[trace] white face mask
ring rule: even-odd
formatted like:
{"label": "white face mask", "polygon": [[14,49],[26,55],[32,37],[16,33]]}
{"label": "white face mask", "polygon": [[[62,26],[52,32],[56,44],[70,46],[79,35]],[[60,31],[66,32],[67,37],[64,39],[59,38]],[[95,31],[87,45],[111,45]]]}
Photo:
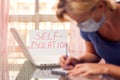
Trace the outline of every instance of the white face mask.
{"label": "white face mask", "polygon": [[101,20],[98,22],[95,21],[91,18],[83,22],[77,24],[78,27],[83,31],[89,32],[93,32],[98,31],[101,26],[105,21],[106,20],[105,16],[102,16]]}

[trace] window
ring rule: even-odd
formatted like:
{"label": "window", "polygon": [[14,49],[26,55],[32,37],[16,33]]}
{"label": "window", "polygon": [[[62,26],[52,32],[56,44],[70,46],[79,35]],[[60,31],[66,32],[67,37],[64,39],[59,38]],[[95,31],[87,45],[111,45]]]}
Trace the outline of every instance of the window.
{"label": "window", "polygon": [[[22,37],[24,41],[26,44],[27,46],[28,40],[27,34],[29,33],[29,30],[45,30],[60,29],[64,29],[68,30],[68,33],[70,28],[70,23],[68,22],[62,23],[58,21],[55,15],[55,12],[57,0],[49,0],[51,1],[45,0],[14,0],[10,1],[9,18],[9,26],[8,26],[9,28],[13,27],[17,29]],[[21,50],[18,45],[14,39],[11,34],[8,34],[8,44],[9,42],[8,49],[9,53],[8,57],[9,57],[10,70],[11,70],[9,75],[14,77],[10,80],[12,80],[16,77],[15,76],[18,72],[18,71],[21,67],[21,65],[26,59],[22,53]]]}

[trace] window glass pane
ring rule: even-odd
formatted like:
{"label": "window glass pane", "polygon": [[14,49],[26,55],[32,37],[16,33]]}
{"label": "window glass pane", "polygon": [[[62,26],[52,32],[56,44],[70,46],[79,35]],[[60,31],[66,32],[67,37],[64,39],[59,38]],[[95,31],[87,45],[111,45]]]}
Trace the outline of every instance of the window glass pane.
{"label": "window glass pane", "polygon": [[9,14],[15,14],[24,15],[22,14],[26,15],[33,14],[35,13],[35,0],[13,0],[11,1],[10,2],[10,7]]}
{"label": "window glass pane", "polygon": [[[19,32],[23,40],[27,45],[28,43],[28,36],[27,36],[29,32],[29,30],[34,30],[35,28],[35,24],[32,22],[12,22],[10,23],[9,24],[9,28],[13,27],[17,29]],[[8,39],[11,39],[11,37],[8,37]],[[13,44],[9,44],[7,45],[11,45]],[[10,36],[10,34],[7,35]],[[17,46],[19,45],[17,44],[16,44]]]}
{"label": "window glass pane", "polygon": [[39,30],[64,30],[62,29],[69,30],[70,28],[70,23],[68,22],[60,23],[62,22],[40,22],[39,25]]}
{"label": "window glass pane", "polygon": [[[55,16],[56,8],[56,4],[58,0],[27,0],[10,0],[9,15],[9,21],[8,28],[9,28],[13,27],[17,29],[17,30],[20,34],[25,44],[28,46],[29,42],[29,35],[28,37],[29,30],[33,30],[37,29],[42,30],[49,30],[64,29],[68,30],[68,34],[69,36],[70,28],[70,23],[68,22],[62,23],[58,21],[58,20],[54,18]],[[22,66],[22,65],[26,59],[23,54],[23,53],[20,48],[10,31],[8,30],[9,31],[8,36],[8,54],[9,60],[8,58],[9,65],[9,69],[10,69],[9,73],[10,77],[10,80],[15,80],[16,77]],[[42,19],[41,16],[41,15],[39,15],[37,14],[42,14]],[[36,79],[32,79],[30,80],[34,80]],[[54,15],[51,16],[51,14],[52,14]],[[34,2],[37,1],[36,3]],[[50,14],[50,17],[47,16],[49,16]],[[38,11],[40,12],[37,12]]]}
{"label": "window glass pane", "polygon": [[58,0],[49,0],[51,1],[45,0],[39,0],[39,13],[42,14],[55,14],[56,10],[55,12],[56,8],[56,2],[57,4]]}

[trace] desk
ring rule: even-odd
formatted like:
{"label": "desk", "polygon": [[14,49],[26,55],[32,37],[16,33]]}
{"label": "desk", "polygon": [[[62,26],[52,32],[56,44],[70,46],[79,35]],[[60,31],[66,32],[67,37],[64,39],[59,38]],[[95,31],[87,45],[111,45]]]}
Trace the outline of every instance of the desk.
{"label": "desk", "polygon": [[32,64],[28,61],[25,61],[22,67],[15,80],[115,80],[111,78],[105,78],[98,76],[93,76],[84,78],[86,77],[73,77],[69,78],[67,77],[63,77],[59,75],[55,75],[51,74],[51,69],[45,68],[47,69],[39,68],[38,68]]}

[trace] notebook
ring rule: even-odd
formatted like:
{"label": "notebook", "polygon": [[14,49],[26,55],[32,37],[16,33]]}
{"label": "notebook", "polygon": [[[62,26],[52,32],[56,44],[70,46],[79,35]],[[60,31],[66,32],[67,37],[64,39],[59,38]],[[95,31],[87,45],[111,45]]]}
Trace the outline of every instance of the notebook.
{"label": "notebook", "polygon": [[[43,56],[42,57],[40,55],[38,55],[39,57],[38,59],[34,57],[34,55],[31,55],[31,53],[30,53],[29,49],[26,46],[23,41],[19,33],[17,31],[15,28],[10,28],[10,30],[13,36],[17,42],[20,48],[20,47],[24,55],[28,59],[28,61],[30,61],[32,64],[34,64],[35,66],[37,66],[37,67],[53,67],[54,68],[54,67],[60,67],[58,60],[59,61],[59,58],[57,59],[56,58],[54,59],[54,57],[57,57],[51,54],[53,58],[52,59],[48,57],[50,56],[50,53],[52,53],[52,52],[48,52],[48,56],[46,56],[46,58],[43,58]],[[62,56],[63,54],[59,54],[57,56],[59,56],[59,57]],[[42,54],[44,54],[43,52]],[[65,52],[64,54],[66,54]],[[38,62],[40,62],[38,63]],[[43,63],[44,62],[44,64]],[[49,59],[50,59],[50,60]],[[52,60],[53,59],[53,60]],[[56,60],[55,59],[56,59]],[[51,63],[51,64],[50,64]]]}

